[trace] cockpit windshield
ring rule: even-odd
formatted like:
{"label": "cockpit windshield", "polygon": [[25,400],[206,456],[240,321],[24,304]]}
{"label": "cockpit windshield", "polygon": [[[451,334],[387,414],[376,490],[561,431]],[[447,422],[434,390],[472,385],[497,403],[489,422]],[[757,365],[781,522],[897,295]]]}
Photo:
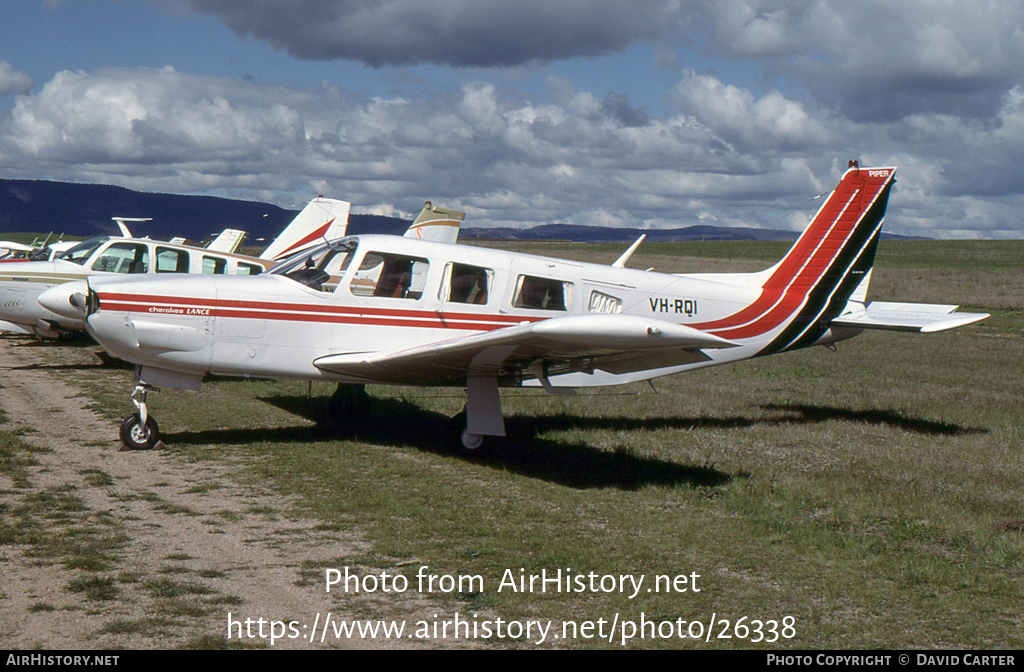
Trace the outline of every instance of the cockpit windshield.
{"label": "cockpit windshield", "polygon": [[280,263],[271,270],[269,274],[282,275],[313,289],[326,292],[333,292],[352,259],[358,244],[358,238],[349,237],[329,242],[297,255]]}
{"label": "cockpit windshield", "polygon": [[111,239],[108,237],[97,237],[85,241],[69,249],[55,258],[75,263],[79,265],[83,265],[99,247]]}

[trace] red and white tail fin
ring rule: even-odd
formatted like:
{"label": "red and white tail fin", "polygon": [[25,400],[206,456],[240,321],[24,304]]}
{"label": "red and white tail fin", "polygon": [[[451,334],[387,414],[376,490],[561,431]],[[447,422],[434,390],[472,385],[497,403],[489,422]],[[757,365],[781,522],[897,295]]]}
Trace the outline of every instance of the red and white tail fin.
{"label": "red and white tail fin", "polygon": [[303,209],[260,256],[261,259],[278,261],[285,257],[325,241],[343,237],[346,233],[350,208],[350,202],[318,197],[306,205]]}
{"label": "red and white tail fin", "polygon": [[758,275],[763,280],[759,297],[749,305],[726,318],[695,326],[726,339],[761,339],[768,342],[759,355],[811,345],[827,331],[829,322],[840,314],[854,295],[865,294],[896,169],[891,167],[877,168],[860,168],[852,161],[850,167],[795,244],[778,264]]}

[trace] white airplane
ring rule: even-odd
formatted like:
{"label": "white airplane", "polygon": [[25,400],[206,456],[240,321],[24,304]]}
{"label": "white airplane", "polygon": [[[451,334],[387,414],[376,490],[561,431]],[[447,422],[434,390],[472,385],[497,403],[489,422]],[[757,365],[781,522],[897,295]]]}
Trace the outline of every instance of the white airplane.
{"label": "white airplane", "polygon": [[[81,242],[74,240],[49,243],[48,239],[43,241],[37,241],[30,245],[0,240],[0,262],[17,261],[51,261]],[[243,231],[229,228],[224,230],[204,247],[211,251],[234,253],[247,234]],[[122,232],[121,238],[132,238],[131,232],[127,229],[125,221],[139,222],[151,221],[151,218],[129,218],[115,217],[114,220]],[[169,242],[175,245],[186,245],[187,241],[182,237],[174,237]]]}
{"label": "white airplane", "polygon": [[624,268],[629,252],[608,266],[382,235],[352,236],[325,244],[256,278],[208,277],[94,278],[49,291],[41,300],[52,310],[86,319],[87,329],[111,354],[137,364],[133,400],[140,411],[124,419],[120,436],[128,448],[152,448],[160,432],[147,407],[147,393],[159,386],[199,391],[204,374],[338,381],[359,398],[359,387],[368,383],[466,387],[466,423],[461,442],[469,449],[480,445],[484,436],[504,436],[499,387],[538,386],[553,394],[571,393],[574,388],[621,384],[817,345],[830,345],[872,328],[932,333],[985,319],[987,314],[957,313],[952,305],[867,302],[866,294],[886,206],[894,180],[895,168],[862,168],[852,165],[782,261],[758,273],[666,274]]}
{"label": "white airplane", "polygon": [[27,259],[30,254],[39,250],[40,248],[17,242],[0,240],[0,260]]}
{"label": "white airplane", "polygon": [[57,254],[64,251],[77,244],[77,241],[59,241],[52,243],[48,243],[49,235],[45,241],[35,241],[30,245],[9,241],[0,241],[0,262],[23,262],[39,260],[50,260]]}
{"label": "white airplane", "polygon": [[85,329],[81,316],[70,317],[49,311],[37,301],[40,294],[54,286],[96,275],[141,274],[207,274],[256,275],[270,269],[287,256],[313,247],[325,241],[345,235],[350,206],[348,202],[320,197],[308,203],[259,258],[233,254],[216,248],[236,248],[242,232],[227,229],[207,249],[132,237],[126,223],[150,220],[114,217],[124,237],[97,237],[78,243],[52,260],[0,264],[0,330],[36,336],[40,338],[56,338],[65,333]]}

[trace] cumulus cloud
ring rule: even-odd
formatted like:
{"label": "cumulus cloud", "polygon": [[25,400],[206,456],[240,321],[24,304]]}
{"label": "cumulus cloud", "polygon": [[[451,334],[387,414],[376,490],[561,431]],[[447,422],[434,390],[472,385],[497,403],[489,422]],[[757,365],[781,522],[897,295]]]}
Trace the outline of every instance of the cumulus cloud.
{"label": "cumulus cloud", "polygon": [[38,160],[102,165],[127,164],[150,165],[189,161],[196,156],[227,162],[243,158],[268,157],[273,151],[304,135],[303,125],[293,109],[283,104],[254,99],[254,89],[230,80],[182,75],[170,67],[160,70],[106,69],[94,74],[68,71],[59,72],[36,96],[19,98],[4,131],[6,141],[24,154]]}
{"label": "cumulus cloud", "polygon": [[824,145],[829,135],[821,122],[811,117],[801,103],[789,100],[779,92],[772,91],[757,99],[749,90],[724,84],[716,78],[687,70],[676,88],[676,101],[680,108],[728,142],[749,149],[760,147],[788,147],[805,149]]}
{"label": "cumulus cloud", "polygon": [[851,157],[868,164],[900,166],[900,182],[887,220],[890,230],[939,236],[962,229],[966,217],[986,235],[1004,236],[1020,228],[1015,218],[1024,202],[1024,188],[1014,162],[1024,149],[1024,92],[1019,86],[1004,95],[996,121],[986,125],[948,115],[913,115],[888,125],[856,123],[792,100],[775,90],[757,94],[707,75],[685,72],[675,88],[674,111],[659,117],[633,105],[626,94],[578,91],[566,80],[549,77],[547,98],[536,102],[504,94],[491,83],[477,82],[424,99],[360,98],[333,87],[300,88],[142,68],[60,72],[36,93],[21,96],[0,127],[0,168],[6,176],[109,183],[150,191],[223,194],[264,199],[274,193],[281,204],[292,205],[318,193],[353,201],[358,212],[415,212],[426,200],[467,211],[471,225],[531,225],[554,222],[644,227],[680,227],[712,219],[722,224],[799,229],[818,205],[809,199],[830,189]]}
{"label": "cumulus cloud", "polygon": [[238,34],[256,37],[300,59],[352,59],[375,66],[426,63],[457,66],[509,66],[618,53],[645,42],[656,45],[659,68],[676,68],[678,49],[699,45],[706,55],[754,64],[768,81],[798,81],[818,103],[856,121],[890,122],[917,113],[941,113],[980,118],[996,113],[1004,94],[1024,76],[1024,6],[1016,0],[990,0],[981,4],[944,0],[859,0],[564,0],[490,0],[257,0],[241,3],[230,0],[174,0],[191,11],[216,16]]}
{"label": "cumulus cloud", "polygon": [[982,3],[965,3],[942,0],[913,0],[909,2],[820,0],[724,0],[702,5],[700,24],[709,52],[735,59],[750,59],[760,64],[768,77],[794,77],[820,102],[857,121],[890,122],[916,113],[942,113],[979,118],[995,113],[1005,92],[1024,76],[1024,5],[1014,0],[993,0]]}
{"label": "cumulus cloud", "polygon": [[233,0],[185,0],[191,10],[217,16],[239,35],[251,35],[300,58],[316,60],[353,59],[375,66],[429,63],[459,66],[511,66],[583,56],[595,56],[621,51],[640,41],[661,37],[678,17],[678,3],[673,0],[495,0],[480,2],[465,0],[261,0],[241,3]]}
{"label": "cumulus cloud", "polygon": [[34,80],[29,76],[21,72],[15,70],[11,64],[5,61],[0,61],[0,96],[15,94],[23,94],[29,92],[32,88],[34,84]]}
{"label": "cumulus cloud", "polygon": [[[633,107],[627,96],[611,93],[602,100],[587,92],[560,91],[564,105],[505,98],[490,83],[471,83],[449,96],[413,101],[398,98],[349,100],[332,88],[306,89],[277,87],[239,80],[191,75],[166,69],[103,69],[93,73],[61,71],[35,95],[22,96],[0,130],[0,166],[8,175],[105,182],[154,191],[195,192],[218,190],[236,195],[278,192],[284,202],[295,202],[297,194],[325,193],[381,212],[392,206],[410,212],[425,198],[470,210],[477,224],[532,224],[587,219],[636,225],[652,220],[687,224],[686,201],[697,198],[715,202],[740,192],[755,200],[770,192],[773,179],[793,186],[793,168],[774,173],[769,165],[725,148],[709,130],[684,115],[658,120]],[[809,173],[804,165],[795,181],[806,187]],[[759,174],[749,178],[721,179],[725,173]]]}
{"label": "cumulus cloud", "polygon": [[633,108],[628,94],[618,94],[611,90],[607,95],[601,105],[602,112],[614,119],[619,125],[633,127],[641,127],[649,124],[650,120],[644,108]]}

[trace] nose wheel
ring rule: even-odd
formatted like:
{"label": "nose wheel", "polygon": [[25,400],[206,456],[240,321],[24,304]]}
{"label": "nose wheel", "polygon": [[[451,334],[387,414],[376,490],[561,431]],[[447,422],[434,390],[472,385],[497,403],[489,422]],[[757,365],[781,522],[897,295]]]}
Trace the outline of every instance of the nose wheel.
{"label": "nose wheel", "polygon": [[123,421],[120,428],[120,438],[125,447],[130,450],[149,450],[154,448],[159,438],[159,430],[157,422],[150,416],[143,425],[138,414],[133,414],[126,417]]}
{"label": "nose wheel", "polygon": [[156,420],[148,415],[147,398],[148,392],[157,389],[147,385],[138,384],[132,394],[132,400],[138,409],[137,413],[127,416],[122,422],[120,429],[120,438],[125,447],[130,450],[149,450],[154,448],[159,440],[159,429]]}

